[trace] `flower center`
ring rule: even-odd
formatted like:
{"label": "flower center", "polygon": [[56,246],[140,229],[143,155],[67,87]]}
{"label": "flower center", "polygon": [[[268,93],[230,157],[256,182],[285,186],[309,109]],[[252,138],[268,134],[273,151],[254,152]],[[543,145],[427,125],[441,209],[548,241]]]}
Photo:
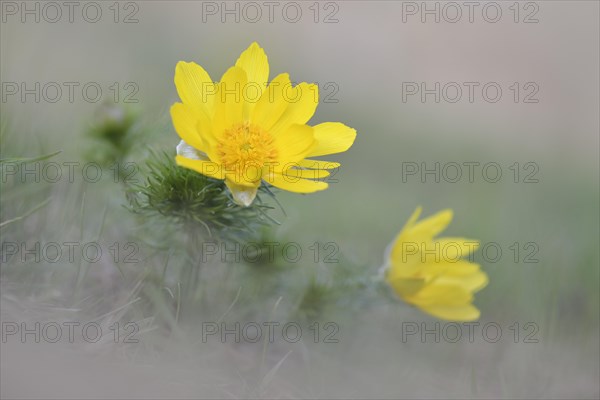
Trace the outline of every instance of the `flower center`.
{"label": "flower center", "polygon": [[255,183],[261,179],[263,167],[268,163],[275,161],[277,154],[273,142],[273,137],[258,126],[247,122],[234,125],[224,132],[222,140],[218,143],[217,148],[218,153],[226,173],[235,175],[235,181],[240,182]]}

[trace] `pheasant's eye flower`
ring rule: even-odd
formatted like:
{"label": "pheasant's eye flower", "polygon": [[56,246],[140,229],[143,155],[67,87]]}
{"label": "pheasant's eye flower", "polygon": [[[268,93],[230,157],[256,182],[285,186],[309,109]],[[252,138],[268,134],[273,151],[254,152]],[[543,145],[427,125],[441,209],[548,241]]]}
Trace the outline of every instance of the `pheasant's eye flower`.
{"label": "pheasant's eye flower", "polygon": [[329,176],[327,169],[340,167],[338,163],[305,159],[345,151],[354,143],[356,131],[340,123],[328,122],[313,126],[306,125],[318,106],[318,87],[314,84],[303,83],[293,86],[288,75],[284,73],[277,76],[269,83],[269,65],[265,52],[257,43],[253,43],[241,55],[234,66],[228,69],[218,83],[214,83],[206,71],[195,63],[179,62],[176,67],[175,84],[182,102],[173,104],[171,114],[175,129],[182,140],[177,147],[177,164],[213,178],[224,180],[236,203],[245,206],[252,204],[262,180],[283,190],[300,193],[310,193],[328,188],[327,182],[310,180]]}
{"label": "pheasant's eye flower", "polygon": [[487,275],[480,271],[479,265],[463,259],[478,247],[478,241],[454,237],[436,238],[451,222],[453,214],[451,210],[445,210],[416,223],[421,211],[420,206],[410,218],[391,246],[385,271],[385,280],[403,300],[436,317],[447,320],[460,321],[478,320],[480,313],[472,304],[474,293],[486,286],[488,279]]}

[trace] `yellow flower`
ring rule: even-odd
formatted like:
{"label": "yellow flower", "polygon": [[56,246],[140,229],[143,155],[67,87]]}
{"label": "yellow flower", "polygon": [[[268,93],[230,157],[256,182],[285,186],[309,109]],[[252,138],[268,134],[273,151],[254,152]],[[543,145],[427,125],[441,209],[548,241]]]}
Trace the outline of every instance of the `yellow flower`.
{"label": "yellow flower", "polygon": [[451,222],[453,214],[451,210],[445,210],[416,223],[422,208],[418,207],[390,247],[385,268],[385,280],[403,300],[440,319],[456,321],[469,321],[479,319],[480,311],[472,305],[473,294],[487,285],[488,278],[478,265],[463,258],[473,252],[478,246],[478,241],[455,237],[436,238]]}
{"label": "yellow flower", "polygon": [[314,84],[303,83],[293,86],[287,73],[282,73],[269,82],[269,64],[264,50],[256,43],[252,43],[240,56],[235,65],[227,70],[218,83],[213,83],[208,73],[200,66],[192,62],[178,62],[175,73],[175,85],[182,102],[171,106],[171,115],[175,129],[182,140],[177,147],[177,164],[213,178],[224,180],[237,204],[247,206],[252,203],[262,181],[284,190],[300,193],[309,193],[327,189],[328,183],[309,179],[319,179],[330,175],[327,170],[339,167],[339,163],[305,159],[345,151],[353,144],[356,134],[355,130],[337,122],[328,122],[313,126],[306,125],[318,106],[318,87]]}

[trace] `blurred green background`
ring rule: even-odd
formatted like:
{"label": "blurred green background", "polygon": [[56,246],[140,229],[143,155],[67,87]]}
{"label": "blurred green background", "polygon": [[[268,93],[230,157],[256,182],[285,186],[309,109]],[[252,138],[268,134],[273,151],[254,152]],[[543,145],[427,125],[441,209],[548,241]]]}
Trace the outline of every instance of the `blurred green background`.
{"label": "blurred green background", "polygon": [[[503,253],[496,263],[477,253],[476,258],[490,277],[490,285],[475,297],[482,312],[481,325],[492,321],[503,327],[502,340],[449,343],[401,339],[403,322],[435,324],[433,319],[405,305],[370,293],[363,300],[372,305],[345,309],[340,303],[320,317],[340,325],[340,343],[273,346],[265,360],[262,347],[197,343],[200,320],[244,308],[233,300],[246,275],[263,274],[244,290],[244,306],[256,301],[252,317],[267,321],[272,312],[285,321],[299,295],[293,290],[268,294],[257,281],[269,281],[270,271],[203,272],[210,308],[191,313],[179,330],[185,341],[152,327],[176,314],[163,295],[144,294],[152,300],[150,309],[128,304],[139,290],[137,283],[149,279],[140,265],[126,266],[122,273],[114,265],[92,266],[84,277],[80,265],[2,263],[2,321],[27,321],[94,317],[123,307],[150,327],[138,346],[48,346],[46,359],[24,344],[3,345],[2,369],[4,394],[11,396],[54,396],[289,397],[494,398],[597,398],[599,394],[599,145],[599,3],[583,1],[535,2],[537,23],[521,22],[532,9],[521,3],[518,24],[508,1],[499,3],[504,14],[498,23],[486,22],[477,11],[474,21],[420,23],[420,15],[402,15],[408,1],[298,2],[303,15],[297,23],[287,22],[277,7],[272,24],[261,1],[263,17],[255,23],[206,14],[206,7],[226,3],[148,1],[119,3],[119,23],[115,23],[113,10],[102,2],[103,16],[97,23],[88,23],[76,12],[74,22],[21,22],[20,15],[3,15],[0,33],[1,82],[29,83],[97,82],[114,105],[109,87],[118,81],[121,95],[117,105],[137,110],[141,134],[129,160],[142,164],[150,149],[173,151],[179,140],[170,123],[169,108],[178,98],[172,81],[177,61],[197,61],[217,80],[252,41],[258,41],[269,57],[271,76],[288,71],[293,81],[315,82],[337,102],[322,102],[311,122],[340,121],[358,130],[357,140],[349,152],[326,159],[343,163],[328,191],[311,195],[277,194],[288,216],[275,212],[282,223],[273,236],[299,242],[304,249],[316,242],[338,244],[341,264],[319,265],[306,261],[306,271],[277,275],[299,287],[311,279],[314,271],[342,270],[346,264],[358,275],[376,274],[387,247],[417,205],[424,206],[424,216],[451,207],[456,217],[446,233],[498,244]],[[142,223],[126,211],[124,187],[107,179],[92,185],[77,180],[72,184],[2,182],[2,222],[19,216],[50,197],[52,202],[32,216],[2,228],[2,241],[135,240],[158,240],[172,228]],[[17,94],[2,100],[2,157],[33,157],[62,150],[52,161],[80,161],[93,144],[85,135],[95,121],[100,103],[85,102],[77,88],[72,104],[64,96],[56,102],[21,100]],[[412,96],[403,102],[403,82],[428,83],[498,82],[504,93],[497,103],[486,102],[477,88],[472,104],[464,97],[456,103]],[[432,167],[478,161],[473,182],[468,182],[466,166],[459,182],[403,174],[408,162]],[[538,103],[514,102],[510,88],[514,84],[536,83]],[[522,336],[529,321],[538,326],[537,343],[515,343],[509,327],[518,322]],[[160,250],[141,245],[149,266],[159,271],[169,246]],[[500,164],[503,176],[493,184],[483,178],[481,165],[492,162]],[[126,83],[135,83],[137,104],[123,104]],[[537,184],[525,182],[529,163],[535,163]],[[138,23],[120,22],[133,11]],[[38,390],[27,386],[31,379],[41,382]],[[71,298],[74,285],[85,292]],[[515,183],[513,164],[517,163],[520,174]],[[322,23],[330,12],[336,23]],[[533,248],[535,263],[525,262]],[[276,311],[272,308],[279,295],[283,297]],[[516,260],[513,245],[521,248]],[[314,8],[321,10],[316,24]]]}

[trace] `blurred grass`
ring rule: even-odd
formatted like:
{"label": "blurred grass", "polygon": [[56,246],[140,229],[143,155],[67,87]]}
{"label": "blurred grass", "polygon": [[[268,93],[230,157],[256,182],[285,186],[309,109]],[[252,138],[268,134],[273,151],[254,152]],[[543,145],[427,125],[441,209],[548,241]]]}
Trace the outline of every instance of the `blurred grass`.
{"label": "blurred grass", "polygon": [[[340,263],[315,265],[308,256],[298,265],[276,260],[266,265],[222,264],[215,258],[200,267],[187,257],[185,234],[160,220],[144,221],[126,211],[125,186],[112,180],[110,172],[98,183],[51,184],[10,180],[2,183],[1,221],[17,218],[49,198],[49,204],[20,221],[2,227],[2,242],[98,241],[108,246],[115,241],[140,243],[141,263],[131,264],[104,262],[90,266],[81,260],[72,264],[24,263],[14,259],[2,265],[3,317],[21,318],[42,305],[44,318],[64,314],[63,309],[75,309],[78,316],[92,319],[109,313],[104,325],[115,320],[138,321],[152,330],[143,335],[144,357],[179,352],[179,343],[186,343],[186,361],[195,354],[233,362],[221,343],[208,348],[197,341],[201,321],[265,321],[278,298],[277,320],[334,321],[340,326],[341,340],[337,346],[307,345],[310,353],[296,352],[277,371],[283,382],[306,382],[314,393],[287,387],[280,393],[331,397],[376,394],[398,396],[401,382],[409,397],[418,393],[411,370],[428,372],[418,383],[430,385],[427,393],[441,393],[445,396],[485,396],[530,397],[574,393],[584,396],[597,390],[592,377],[598,374],[599,275],[597,171],[561,164],[544,155],[512,152],[471,142],[467,147],[455,141],[428,142],[414,136],[387,136],[366,122],[361,122],[356,147],[336,158],[343,163],[328,191],[308,196],[277,193],[288,214],[271,238],[299,242],[304,249],[315,242],[338,244]],[[432,319],[387,297],[341,285],[359,305],[327,292],[344,280],[372,276],[383,262],[383,251],[417,205],[423,205],[426,216],[448,206],[455,210],[455,220],[446,234],[499,243],[504,253],[498,263],[486,263],[480,254],[476,257],[490,277],[490,285],[475,298],[482,311],[481,325],[490,320],[504,327],[532,322],[539,326],[539,344],[514,343],[505,339],[499,344],[403,343],[399,340],[402,321],[436,323]],[[540,165],[537,184],[512,183],[512,176],[493,184],[479,180],[474,183],[422,183],[417,179],[401,182],[401,161],[432,162],[496,161],[505,167],[534,160]],[[63,150],[59,132],[47,132],[39,146],[28,146],[37,139],[8,130],[2,133],[2,157],[29,157]],[[513,243],[535,242],[539,245],[538,264],[515,263],[508,247]],[[177,140],[170,127],[150,134],[146,146],[155,147],[152,137],[162,136],[155,142],[174,146]],[[580,376],[579,389],[554,383],[551,377],[558,373]],[[284,345],[275,343],[269,351],[268,365],[275,365],[287,351]],[[262,377],[239,393],[257,395]],[[259,350],[246,361],[234,361],[250,367],[259,356]],[[65,157],[66,151],[51,158],[56,162],[78,160]],[[140,162],[147,152],[143,148],[135,155]],[[256,375],[243,368],[238,373],[246,377]],[[190,291],[189,282],[197,280],[198,285]]]}

